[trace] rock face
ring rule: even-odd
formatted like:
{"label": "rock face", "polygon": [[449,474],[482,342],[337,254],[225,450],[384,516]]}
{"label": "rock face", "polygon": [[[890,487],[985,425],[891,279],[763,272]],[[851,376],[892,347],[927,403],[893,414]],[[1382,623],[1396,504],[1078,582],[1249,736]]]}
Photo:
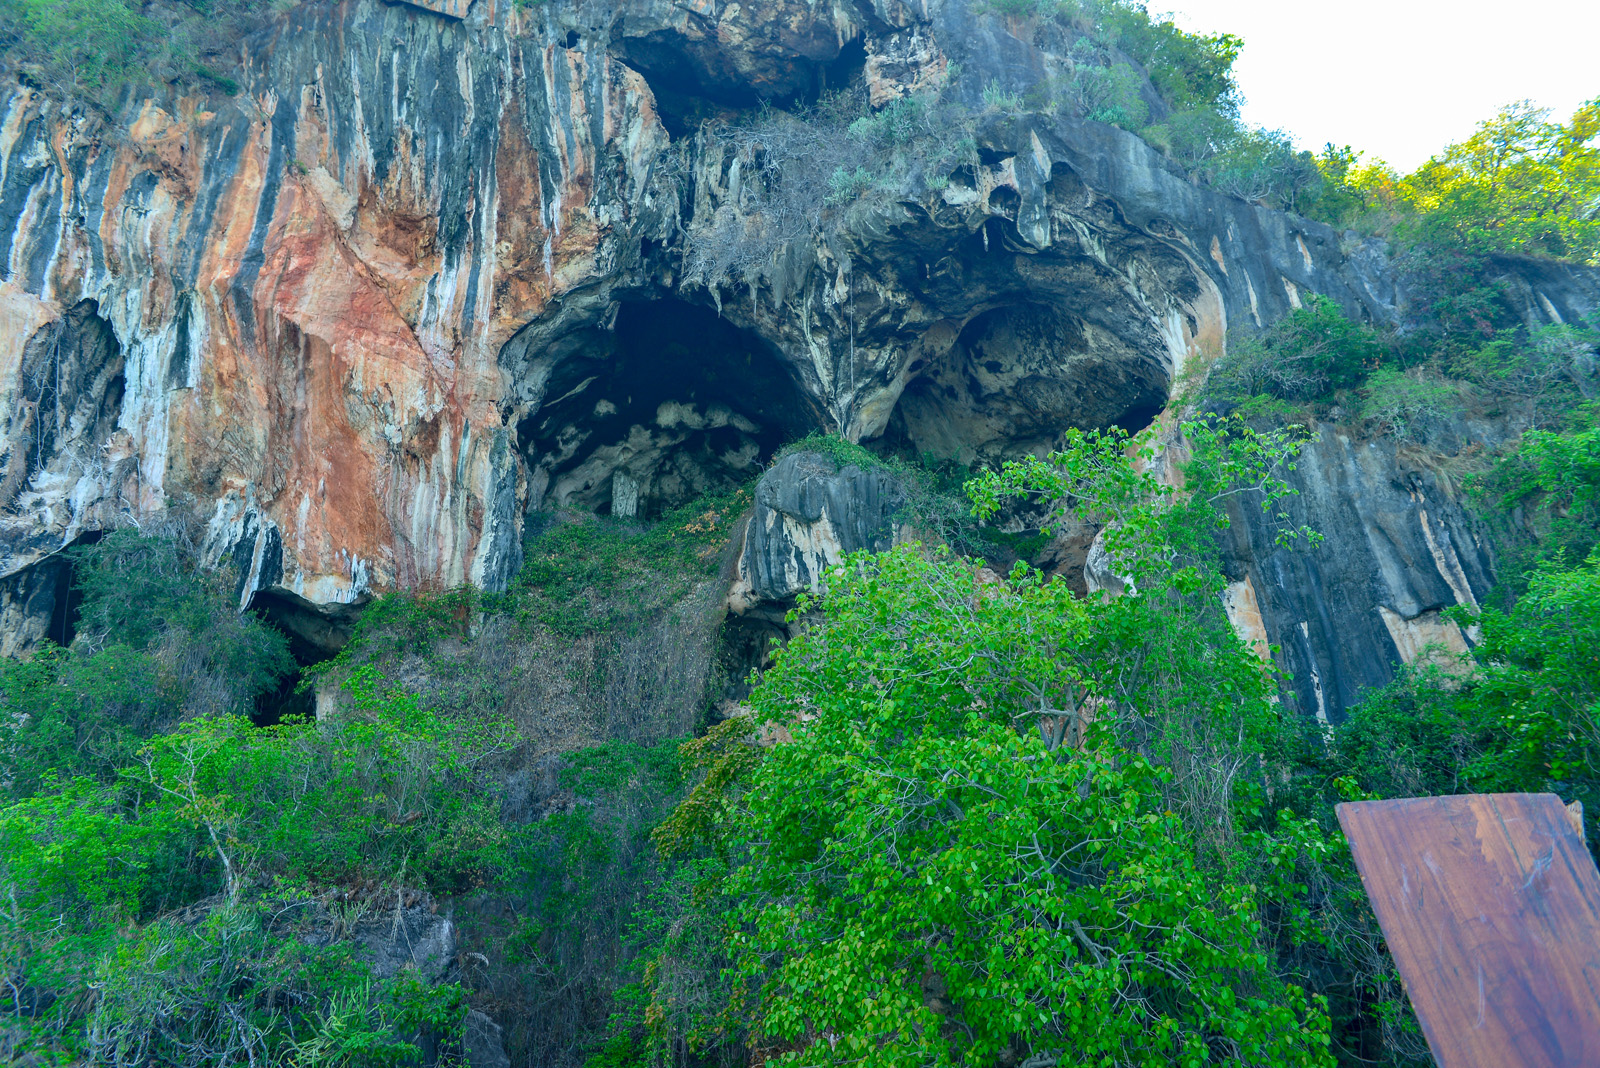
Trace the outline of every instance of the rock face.
{"label": "rock face", "polygon": [[[0,110],[0,487],[0,646],[20,651],[44,632],[54,592],[40,565],[84,534],[172,510],[205,522],[208,559],[235,572],[242,607],[264,595],[288,618],[329,617],[384,588],[504,585],[518,567],[524,513],[564,505],[643,515],[745,479],[782,443],[817,428],[973,460],[1045,447],[1065,425],[1144,425],[1166,406],[1174,380],[1222,352],[1229,327],[1264,325],[1319,292],[1370,322],[1400,319],[1406,299],[1381,246],[1194,186],[1137,136],[1077,117],[1056,89],[1070,70],[1070,30],[1053,22],[1003,17],[966,0],[554,1],[522,7],[493,0],[344,1],[296,6],[242,46],[238,97],[135,94],[106,122],[12,85]],[[709,233],[770,234],[754,193],[757,162],[701,124],[770,101],[786,106],[858,82],[876,107],[940,85],[971,127],[968,162],[850,206],[734,279],[689,270],[691,244]],[[753,523],[735,598],[766,598],[808,583],[821,556],[800,544],[825,536],[806,508],[826,499],[828,522],[875,523],[872,478],[841,472],[785,504],[774,480],[768,514],[811,531],[784,548]],[[1600,286],[1582,270],[1508,262],[1534,318],[1569,318],[1600,305]],[[1311,623],[1310,607],[1273,600],[1264,555],[1248,564],[1263,619]],[[1440,599],[1429,589],[1383,602],[1409,622]]]}
{"label": "rock face", "polygon": [[[1293,698],[1304,711],[1324,721],[1340,722],[1364,689],[1390,682],[1397,664],[1413,662],[1433,649],[1455,654],[1469,647],[1459,626],[1441,617],[1442,610],[1458,604],[1474,609],[1493,584],[1493,551],[1461,506],[1447,476],[1388,439],[1356,441],[1338,427],[1320,427],[1318,440],[1305,449],[1290,480],[1298,495],[1286,499],[1287,526],[1306,525],[1324,535],[1316,547],[1276,545],[1280,526],[1249,505],[1230,508],[1228,567],[1233,580],[1224,601],[1236,630],[1263,655],[1276,646],[1278,661],[1290,674]],[[1462,426],[1429,444],[1445,453],[1458,452],[1466,441],[1494,440],[1504,429],[1491,426]]]}
{"label": "rock face", "polygon": [[557,310],[574,287],[618,283],[619,242],[636,243],[677,209],[671,186],[662,207],[651,174],[667,142],[642,77],[605,54],[494,26],[491,11],[473,27],[410,7],[364,1],[300,7],[245,49],[245,92],[235,98],[130,101],[119,129],[85,120],[26,90],[11,91],[0,128],[0,233],[6,253],[0,273],[0,392],[9,415],[0,567],[10,573],[89,530],[175,506],[207,517],[211,559],[239,567],[242,597],[276,588],[317,605],[353,601],[371,589],[475,581],[493,588],[517,565],[520,502],[526,490],[499,352],[520,326]]}
{"label": "rock face", "polygon": [[883,468],[842,465],[816,452],[796,452],[784,457],[757,482],[753,514],[746,526],[729,605],[739,615],[757,608],[788,605],[801,592],[816,588],[826,568],[837,564],[846,554],[858,551],[881,551],[892,546],[896,531],[896,513],[903,501],[903,491],[893,475]]}
{"label": "rock face", "polygon": [[477,1010],[469,1010],[464,1025],[463,1052],[467,1068],[511,1068],[511,1061],[504,1048],[503,1029],[489,1016]]}
{"label": "rock face", "polygon": [[458,935],[455,924],[445,915],[439,914],[435,902],[423,892],[402,891],[366,897],[355,910],[354,922],[339,919],[326,905],[315,900],[285,911],[277,921],[277,933],[291,935],[306,945],[322,947],[347,939],[354,942],[357,956],[369,966],[375,978],[392,979],[407,969],[414,969],[421,980],[432,984],[447,980],[457,965]]}

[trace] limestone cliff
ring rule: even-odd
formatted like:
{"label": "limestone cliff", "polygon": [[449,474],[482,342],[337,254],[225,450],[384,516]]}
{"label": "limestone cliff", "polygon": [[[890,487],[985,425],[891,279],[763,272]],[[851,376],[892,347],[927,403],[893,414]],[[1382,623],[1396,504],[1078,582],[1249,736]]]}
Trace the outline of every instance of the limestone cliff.
{"label": "limestone cliff", "polygon": [[[548,504],[647,512],[750,476],[779,444],[817,427],[972,460],[1043,447],[1066,425],[1145,425],[1168,404],[1174,382],[1220,354],[1230,327],[1264,325],[1319,292],[1366,321],[1394,321],[1406,300],[1383,246],[1197,187],[1135,135],[1079,117],[1052,92],[1070,61],[1060,34],[962,0],[554,1],[522,7],[494,0],[301,3],[241,46],[237,97],[132,93],[109,121],[11,86],[0,122],[0,411],[5,419],[0,544],[8,650],[37,637],[55,596],[40,563],[87,532],[174,512],[204,522],[207,559],[236,573],[241,606],[263,597],[325,615],[390,587],[503,586],[518,566],[523,514]],[[689,269],[697,234],[762,231],[748,159],[702,125],[770,101],[791,105],[853,82],[877,105],[937,87],[968,117],[970,163],[862,201],[737,279]],[[1471,596],[1487,572],[1449,512],[1330,439],[1305,500],[1356,540],[1410,544],[1380,564],[1392,596],[1345,589],[1371,634],[1400,633],[1451,596]],[[1315,623],[1327,575],[1264,578],[1275,565],[1265,546],[1240,543],[1241,564],[1272,642]],[[1574,316],[1600,305],[1596,279],[1576,269],[1513,266],[1535,317]],[[1419,552],[1447,535],[1461,568]],[[1379,491],[1418,503],[1340,506]],[[1322,667],[1322,690],[1365,675]],[[1406,623],[1371,617],[1384,604]]]}

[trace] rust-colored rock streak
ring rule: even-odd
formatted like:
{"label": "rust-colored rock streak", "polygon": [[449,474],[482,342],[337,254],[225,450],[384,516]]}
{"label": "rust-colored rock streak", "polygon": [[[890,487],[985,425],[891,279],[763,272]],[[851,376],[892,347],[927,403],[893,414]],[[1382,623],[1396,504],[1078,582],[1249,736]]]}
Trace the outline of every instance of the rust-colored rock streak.
{"label": "rust-colored rock streak", "polygon": [[0,304],[0,404],[17,407],[24,350],[69,307],[89,300],[127,354],[116,441],[93,457],[66,447],[28,470],[30,483],[0,515],[0,573],[12,573],[86,531],[190,500],[210,515],[207,549],[215,562],[230,556],[247,572],[240,594],[276,587],[316,603],[352,601],[371,588],[503,583],[518,552],[518,469],[500,403],[506,392],[496,357],[504,341],[564,293],[614,268],[608,244],[653,210],[649,167],[666,142],[648,85],[618,62],[478,25],[476,48],[462,48],[465,27],[412,10],[358,0],[331,9],[294,11],[266,52],[251,56],[247,91],[232,101],[143,102],[123,131],[96,127],[23,88],[6,101],[0,137],[8,257]]}

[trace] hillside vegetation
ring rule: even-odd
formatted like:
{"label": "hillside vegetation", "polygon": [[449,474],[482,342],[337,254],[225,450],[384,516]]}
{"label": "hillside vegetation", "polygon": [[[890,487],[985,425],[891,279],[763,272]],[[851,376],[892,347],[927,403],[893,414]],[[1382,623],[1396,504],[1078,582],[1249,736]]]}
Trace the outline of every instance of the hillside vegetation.
{"label": "hillside vegetation", "polygon": [[[1442,655],[1406,672],[1329,736],[1275,703],[1276,678],[1231,632],[1218,604],[1218,501],[1242,493],[1275,516],[1303,431],[1257,431],[1237,417],[1191,424],[1186,494],[1178,495],[1133,461],[1150,439],[1072,432],[1063,452],[972,478],[971,507],[987,515],[1020,493],[1059,501],[1057,521],[1110,522],[1122,597],[1085,596],[1022,565],[1000,578],[947,551],[912,545],[848,560],[801,610],[799,634],[761,672],[744,710],[666,726],[689,740],[650,740],[651,715],[607,722],[611,686],[640,697],[636,657],[662,655],[630,584],[657,562],[668,615],[693,604],[694,571],[726,534],[729,506],[712,503],[655,527],[572,533],[533,547],[522,590],[506,599],[393,597],[368,613],[361,638],[317,677],[345,694],[316,719],[265,724],[255,701],[287,668],[283,638],[228,605],[172,542],[120,531],[81,551],[78,639],[3,669],[9,774],[0,819],[1,940],[7,1049],[109,1064],[406,1064],[453,1040],[468,1001],[511,1021],[512,1050],[539,1063],[642,1065],[767,1057],[772,1063],[1019,1063],[1045,1056],[1094,1063],[1419,1064],[1423,1048],[1330,812],[1338,799],[1466,790],[1554,790],[1595,814],[1600,583],[1596,430],[1530,433],[1481,485],[1486,510],[1519,505],[1549,517],[1501,604],[1473,618],[1484,639],[1461,665]],[[347,931],[422,894],[452,904],[466,949],[485,960],[438,981],[405,971],[378,978]],[[523,710],[559,708],[563,692],[597,718],[547,742]],[[544,798],[521,796],[504,768],[548,767]],[[501,655],[507,645],[566,665],[533,677]],[[1307,544],[1317,532],[1284,528],[1284,544]]]}
{"label": "hillside vegetation", "polygon": [[[1314,295],[1268,328],[1235,335],[1203,381],[1180,381],[1179,427],[1132,434],[1064,428],[1056,451],[985,469],[896,455],[821,435],[787,445],[844,466],[889,468],[905,493],[904,544],[847,557],[780,623],[728,617],[725,598],[756,482],[646,520],[572,512],[525,515],[523,565],[507,590],[401,590],[368,603],[342,651],[312,665],[218,573],[204,569],[188,530],[125,527],[72,547],[68,630],[0,671],[0,1062],[126,1068],[421,1068],[464,1064],[472,1009],[498,1019],[512,1064],[573,1068],[744,1066],[1424,1066],[1429,1055],[1333,814],[1339,801],[1461,792],[1550,791],[1584,803],[1589,843],[1600,834],[1600,320],[1540,324],[1502,266],[1509,255],[1600,263],[1600,103],[1561,123],[1518,104],[1408,176],[1339,148],[1314,156],[1239,121],[1232,35],[1194,35],[1134,4],[1104,0],[988,0],[994,14],[1068,42],[1073,75],[1035,100],[983,85],[981,115],[947,84],[874,111],[850,93],[706,127],[704,143],[763,157],[743,196],[776,220],[764,238],[711,228],[687,239],[682,270],[710,287],[767,270],[778,247],[867,201],[931,190],[977,152],[972,123],[1025,111],[1086,117],[1137,132],[1194,182],[1384,241],[1404,268],[1409,320],[1381,329]],[[1414,450],[1473,511],[1496,551],[1498,587],[1480,609],[1445,612],[1475,637],[1469,653],[1431,649],[1337,724],[1320,724],[1283,701],[1283,674],[1233,632],[1221,603],[1228,507],[1258,509],[1285,551],[1309,551],[1324,533],[1290,523],[1291,475],[1320,427]],[[138,78],[233,89],[216,57],[265,9],[105,0],[0,0],[6,68],[28,83],[105,104]],[[1115,596],[1031,565],[1052,532],[1100,530]],[[1486,424],[1505,433],[1444,458],[1429,443]]]}
{"label": "hillside vegetation", "polygon": [[123,90],[133,84],[155,89],[164,83],[234,93],[239,89],[234,77],[241,37],[293,4],[293,0],[256,4],[233,0],[29,0],[0,1],[0,67],[23,83],[70,101],[87,101],[112,109]]}

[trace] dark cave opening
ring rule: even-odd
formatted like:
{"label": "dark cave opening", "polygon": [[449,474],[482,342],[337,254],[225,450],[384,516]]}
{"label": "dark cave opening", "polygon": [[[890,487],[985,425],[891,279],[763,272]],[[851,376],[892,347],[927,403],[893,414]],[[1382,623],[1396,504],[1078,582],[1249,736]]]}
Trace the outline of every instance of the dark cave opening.
{"label": "dark cave opening", "polygon": [[1130,435],[1136,434],[1150,426],[1164,409],[1165,400],[1158,402],[1136,403],[1127,409],[1109,425],[1117,427]]}
{"label": "dark cave opening", "polygon": [[249,715],[250,722],[257,727],[275,726],[282,723],[315,718],[316,695],[308,689],[303,692],[297,692],[302,679],[302,673],[298,671],[287,675],[274,689],[258,694]]}
{"label": "dark cave opening", "polygon": [[271,726],[288,719],[314,717],[317,698],[310,688],[298,692],[306,669],[321,664],[336,655],[348,643],[363,604],[319,606],[286,591],[262,590],[252,596],[249,609],[258,618],[282,632],[288,639],[290,653],[299,669],[286,677],[274,689],[257,695],[250,719],[257,726]]}
{"label": "dark cave opening", "polygon": [[551,374],[541,408],[518,425],[519,437],[533,480],[533,508],[568,507],[647,518],[705,495],[731,491],[759,472],[777,448],[821,425],[821,412],[800,388],[775,350],[756,335],[732,325],[708,307],[668,298],[621,303],[612,329],[591,328]]}
{"label": "dark cave opening", "polygon": [[[51,641],[63,647],[71,645],[76,636],[76,616],[83,599],[82,591],[73,579],[76,561],[71,553],[64,550],[53,558],[52,565],[57,568],[54,603],[46,636]],[[96,544],[103,536],[103,531],[85,531],[66,548]]]}
{"label": "dark cave opening", "polygon": [[884,436],[887,446],[964,462],[990,462],[1053,447],[1062,431],[1070,427],[1101,429],[1116,426],[1134,433],[1149,425],[1166,404],[1171,382],[1155,338],[1142,345],[1064,307],[1019,300],[986,310],[967,321],[952,348],[908,384],[896,407]]}
{"label": "dark cave opening", "polygon": [[816,103],[824,95],[863,83],[867,54],[863,36],[844,42],[835,58],[821,62],[797,57],[767,78],[759,90],[727,65],[727,59],[715,48],[698,48],[675,35],[657,34],[630,36],[616,35],[611,54],[644,76],[655,96],[657,112],[673,140],[692,135],[705,121],[736,121],[767,105],[790,111]]}

